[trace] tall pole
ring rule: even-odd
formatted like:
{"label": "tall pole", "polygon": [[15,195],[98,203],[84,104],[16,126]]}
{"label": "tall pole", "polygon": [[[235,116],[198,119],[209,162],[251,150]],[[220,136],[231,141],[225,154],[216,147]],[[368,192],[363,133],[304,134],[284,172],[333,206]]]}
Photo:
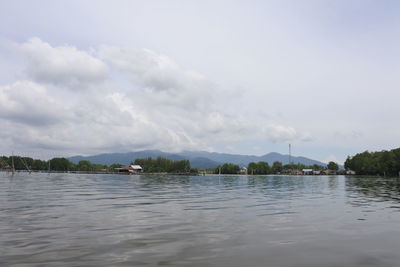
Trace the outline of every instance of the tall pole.
{"label": "tall pole", "polygon": [[289,163],[290,165],[292,161],[291,158],[291,144],[289,144]]}

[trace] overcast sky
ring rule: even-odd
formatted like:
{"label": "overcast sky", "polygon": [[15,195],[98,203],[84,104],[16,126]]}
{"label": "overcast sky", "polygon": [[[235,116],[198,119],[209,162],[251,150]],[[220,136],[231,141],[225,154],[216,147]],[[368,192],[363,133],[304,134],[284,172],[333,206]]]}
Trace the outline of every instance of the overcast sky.
{"label": "overcast sky", "polygon": [[0,154],[8,155],[12,153],[44,159],[56,156],[87,155],[108,152],[122,152],[152,149],[174,152],[184,150],[198,150],[259,155],[271,152],[288,153],[288,143],[292,144],[293,154],[323,161],[335,160],[342,163],[348,155],[367,150],[380,150],[400,147],[400,1],[337,1],[231,1],[14,1],[0,1]]}

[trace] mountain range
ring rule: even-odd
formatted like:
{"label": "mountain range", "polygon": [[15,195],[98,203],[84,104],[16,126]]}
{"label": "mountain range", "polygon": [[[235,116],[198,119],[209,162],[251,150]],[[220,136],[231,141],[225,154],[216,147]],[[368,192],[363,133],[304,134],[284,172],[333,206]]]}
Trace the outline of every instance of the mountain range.
{"label": "mountain range", "polygon": [[[87,160],[93,163],[109,165],[116,163],[127,165],[134,161],[135,159],[153,157],[151,158],[164,157],[173,160],[189,160],[192,167],[202,169],[214,168],[225,163],[233,163],[241,166],[246,166],[251,162],[256,162],[263,161],[268,162],[271,166],[276,160],[285,164],[289,163],[289,155],[286,155],[274,152],[269,153],[261,156],[245,155],[212,152],[200,151],[185,151],[177,153],[169,153],[158,150],[143,150],[143,151],[120,153],[110,153],[87,156],[74,156],[69,158],[70,161],[77,163],[81,160]],[[311,165],[318,164],[316,165],[326,166],[326,164],[322,162],[304,157],[298,157],[292,156],[291,159],[292,163],[296,164],[298,163],[306,165]]]}

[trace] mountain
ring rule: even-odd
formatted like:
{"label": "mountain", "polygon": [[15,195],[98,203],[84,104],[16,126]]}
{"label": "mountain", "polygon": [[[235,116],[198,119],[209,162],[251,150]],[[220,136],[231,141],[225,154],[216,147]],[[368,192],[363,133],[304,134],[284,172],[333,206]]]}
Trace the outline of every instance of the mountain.
{"label": "mountain", "polygon": [[[70,157],[69,160],[77,164],[81,160],[88,160],[93,163],[109,165],[116,163],[127,165],[138,158],[145,158],[150,157],[154,158],[159,157],[164,157],[173,160],[189,160],[192,167],[200,169],[214,168],[223,163],[232,163],[237,164],[240,166],[246,166],[251,162],[265,161],[272,165],[275,160],[285,164],[289,163],[289,156],[274,152],[269,153],[262,156],[244,155],[221,153],[201,151],[185,151],[177,153],[169,153],[156,150],[144,150],[144,151],[121,153],[111,153],[88,156],[78,156]],[[296,164],[298,163],[306,165],[311,165],[315,164],[323,166],[327,166],[325,163],[304,157],[298,157],[292,156],[292,162]]]}

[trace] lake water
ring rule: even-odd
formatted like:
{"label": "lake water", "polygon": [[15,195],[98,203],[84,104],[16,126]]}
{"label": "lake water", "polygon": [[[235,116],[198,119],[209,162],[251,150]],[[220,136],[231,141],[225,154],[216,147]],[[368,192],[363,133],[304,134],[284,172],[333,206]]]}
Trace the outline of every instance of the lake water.
{"label": "lake water", "polygon": [[320,266],[400,266],[400,179],[330,176],[139,176],[79,174],[16,174],[13,178],[0,172],[0,266],[31,266],[263,266]]}

